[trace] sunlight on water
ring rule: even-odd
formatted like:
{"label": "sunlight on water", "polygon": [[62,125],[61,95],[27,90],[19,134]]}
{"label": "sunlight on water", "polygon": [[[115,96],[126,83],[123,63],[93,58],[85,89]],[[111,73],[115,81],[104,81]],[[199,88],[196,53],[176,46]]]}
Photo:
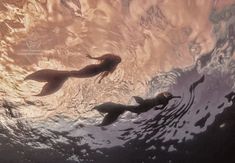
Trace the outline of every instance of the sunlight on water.
{"label": "sunlight on water", "polygon": [[[1,150],[0,162],[41,162],[90,162],[103,163],[107,162],[140,163],[159,162],[163,163],[190,162],[233,162],[235,158],[231,154],[233,143],[228,143],[234,139],[234,119],[235,75],[234,49],[235,39],[235,0],[216,0],[212,1],[188,0],[173,1],[163,0],[63,0],[1,0],[0,5],[0,81],[0,106]],[[110,74],[99,83],[97,77],[89,78],[72,78],[66,81],[60,90],[51,95],[39,97],[34,95],[38,94],[45,83],[23,80],[27,75],[41,69],[67,70],[78,70],[86,66],[97,62],[86,57],[87,53],[97,57],[110,52],[119,56],[123,59],[114,72]],[[139,96],[145,99],[152,98],[162,91],[169,91],[183,98],[171,100],[164,110],[156,110],[152,109],[139,115],[129,112],[122,114],[115,123],[104,127],[97,127],[104,117],[91,108],[106,102],[111,102],[128,105],[136,105],[133,96]],[[205,153],[201,152],[205,147]]]}

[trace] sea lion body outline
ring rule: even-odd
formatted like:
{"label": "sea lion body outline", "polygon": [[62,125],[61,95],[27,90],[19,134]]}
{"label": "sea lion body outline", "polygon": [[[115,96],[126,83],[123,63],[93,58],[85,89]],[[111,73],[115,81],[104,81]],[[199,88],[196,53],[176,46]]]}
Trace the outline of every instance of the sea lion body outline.
{"label": "sea lion body outline", "polygon": [[118,65],[121,61],[121,57],[117,55],[111,54],[106,54],[99,57],[93,57],[89,55],[87,55],[88,58],[93,59],[100,61],[100,63],[98,64],[90,64],[79,70],[66,71],[62,70],[43,69],[35,72],[26,76],[24,80],[34,80],[40,82],[47,82],[43,87],[40,93],[34,96],[44,96],[49,95],[56,92],[57,91],[62,87],[65,81],[69,78],[88,78],[93,77],[101,73],[101,77],[98,82],[100,83],[104,77],[106,77],[109,73],[113,73]]}
{"label": "sea lion body outline", "polygon": [[[155,110],[159,110],[164,109],[171,99],[176,98],[182,98],[179,96],[173,96],[171,93],[167,92],[163,92],[159,94],[154,98],[149,99],[145,99],[145,100],[140,97],[136,96],[133,96],[133,97],[139,105],[127,105],[119,104],[111,102],[107,102],[100,105],[94,107],[93,109],[96,110],[101,113],[104,114],[106,113],[102,122],[97,126],[105,126],[109,125],[113,123],[117,120],[120,115],[127,111],[139,114],[146,112],[153,108],[155,108]],[[159,106],[161,107],[156,107]]]}

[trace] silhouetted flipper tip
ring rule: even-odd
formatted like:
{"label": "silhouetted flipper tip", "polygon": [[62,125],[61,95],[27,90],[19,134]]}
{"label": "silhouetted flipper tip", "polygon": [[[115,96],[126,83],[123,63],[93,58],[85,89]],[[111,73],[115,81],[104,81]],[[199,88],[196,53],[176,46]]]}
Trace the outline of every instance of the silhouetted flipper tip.
{"label": "silhouetted flipper tip", "polygon": [[47,96],[45,95],[44,95],[40,93],[38,94],[32,96],[34,96],[38,97],[43,96]]}
{"label": "silhouetted flipper tip", "polygon": [[104,125],[100,124],[96,125],[96,126],[100,127],[104,127]]}
{"label": "silhouetted flipper tip", "polygon": [[52,94],[53,93],[48,94],[44,94],[40,92],[40,93],[38,94],[32,95],[36,97],[44,96]]}
{"label": "silhouetted flipper tip", "polygon": [[65,81],[66,80],[56,80],[58,81],[49,82],[44,85],[40,93],[34,96],[44,96],[52,94],[58,91],[62,86]]}
{"label": "silhouetted flipper tip", "polygon": [[28,75],[22,80],[31,80],[30,76],[31,77],[32,76]]}
{"label": "silhouetted flipper tip", "polygon": [[109,113],[106,115],[105,115],[103,120],[102,123],[98,125],[98,126],[102,127],[100,126],[107,126],[115,122],[118,118],[123,112],[120,112],[116,113]]}

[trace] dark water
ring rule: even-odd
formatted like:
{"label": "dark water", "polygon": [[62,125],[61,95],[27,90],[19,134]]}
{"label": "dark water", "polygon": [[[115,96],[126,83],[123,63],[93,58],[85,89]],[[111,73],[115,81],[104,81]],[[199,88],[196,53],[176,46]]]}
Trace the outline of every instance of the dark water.
{"label": "dark water", "polygon": [[201,162],[205,163],[220,162],[235,162],[234,152],[235,150],[235,111],[234,74],[234,61],[230,59],[234,51],[234,27],[230,25],[228,34],[226,39],[218,40],[217,45],[210,53],[203,56],[197,61],[197,65],[187,70],[175,70],[167,74],[155,77],[152,81],[150,91],[158,90],[159,84],[164,83],[162,80],[166,83],[170,80],[175,79],[175,84],[170,86],[169,90],[173,92],[184,96],[182,101],[174,102],[164,110],[157,113],[150,111],[142,121],[134,122],[138,124],[135,128],[128,128],[123,130],[122,139],[127,139],[130,134],[136,135],[134,139],[129,140],[121,147],[116,147],[101,150],[108,156],[106,158],[99,155],[93,160],[99,160],[99,162],[134,162],[132,163],[145,162],[176,163],[196,163]]}
{"label": "dark water", "polygon": [[[50,123],[35,127],[30,127],[20,121],[10,128],[0,124],[0,162],[37,162],[41,163],[50,162],[72,162],[87,163],[91,162],[100,163],[177,163],[231,163],[235,162],[235,84],[235,62],[232,58],[234,51],[235,37],[234,26],[228,25],[225,34],[219,37],[217,43],[214,48],[210,53],[204,55],[198,59],[195,65],[184,70],[176,69],[168,73],[158,75],[149,82],[149,89],[148,96],[153,96],[160,88],[164,87],[174,94],[183,96],[182,100],[172,100],[165,110],[159,111],[151,110],[138,116],[130,114],[125,114],[121,119],[113,125],[101,128],[96,126],[82,124],[64,119],[56,119]],[[14,117],[11,111],[15,106],[6,101],[3,107],[7,108],[7,114]]]}

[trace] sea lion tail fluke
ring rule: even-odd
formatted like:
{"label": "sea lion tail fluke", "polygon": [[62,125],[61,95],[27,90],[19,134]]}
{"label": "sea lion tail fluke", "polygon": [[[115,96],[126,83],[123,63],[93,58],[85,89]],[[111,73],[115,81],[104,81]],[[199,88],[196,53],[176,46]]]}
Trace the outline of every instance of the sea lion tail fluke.
{"label": "sea lion tail fluke", "polygon": [[115,122],[121,114],[122,114],[126,111],[128,111],[134,107],[136,106],[131,107],[133,106],[128,106],[120,104],[118,104],[111,102],[107,102],[100,105],[96,106],[91,110],[96,110],[100,113],[105,115],[101,124],[97,125],[100,126],[106,126],[111,124]]}
{"label": "sea lion tail fluke", "polygon": [[37,71],[28,75],[23,79],[26,80],[34,80],[40,82],[50,82],[52,80],[56,80],[60,78],[68,79],[66,78],[70,77],[70,72],[68,71],[50,70],[52,69],[43,69],[38,71]]}
{"label": "sea lion tail fluke", "polygon": [[38,95],[34,95],[37,96],[45,96],[53,93],[59,90],[67,79],[68,79],[69,75],[69,72],[67,71],[60,71],[56,70],[44,69],[45,70],[40,70],[29,75],[25,77],[25,80],[34,80],[40,82],[47,82],[43,87],[41,91]]}
{"label": "sea lion tail fluke", "polygon": [[61,80],[51,81],[49,82],[44,85],[40,93],[34,96],[44,96],[52,94],[59,90],[62,86],[64,84],[65,80],[63,80],[59,79]]}
{"label": "sea lion tail fluke", "polygon": [[97,126],[105,126],[109,125],[113,123],[117,120],[120,115],[124,113],[124,111],[119,111],[121,112],[115,112],[111,113],[113,112],[108,113],[105,115],[103,120],[102,123]]}

